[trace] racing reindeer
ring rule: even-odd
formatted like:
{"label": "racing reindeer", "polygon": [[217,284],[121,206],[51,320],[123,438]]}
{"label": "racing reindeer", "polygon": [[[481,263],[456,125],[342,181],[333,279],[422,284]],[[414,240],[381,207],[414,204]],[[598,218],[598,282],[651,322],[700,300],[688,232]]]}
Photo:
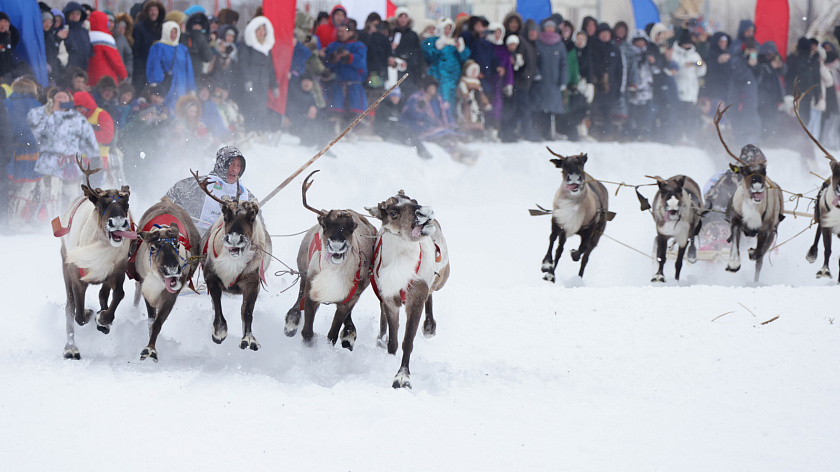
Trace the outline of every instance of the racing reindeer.
{"label": "racing reindeer", "polygon": [[259,215],[259,203],[255,200],[240,202],[238,191],[235,199],[231,200],[227,197],[220,199],[212,194],[207,187],[210,182],[207,178],[200,180],[197,172],[190,171],[204,192],[221,205],[222,216],[211,226],[201,240],[202,253],[206,258],[204,263],[205,279],[213,304],[215,315],[212,338],[218,345],[227,337],[227,324],[222,312],[221,299],[222,292],[243,295],[241,317],[243,325],[243,335],[239,347],[245,349],[258,350],[260,346],[252,332],[253,309],[264,278],[265,269],[269,266],[272,247],[269,235]]}
{"label": "racing reindeer", "polygon": [[[605,229],[607,221],[614,215],[608,211],[608,192],[601,182],[596,181],[583,170],[588,158],[587,153],[566,157],[556,153],[546,147],[551,154],[558,158],[549,161],[562,170],[563,181],[554,198],[549,248],[542,262],[543,279],[554,283],[556,266],[560,258],[567,238],[577,234],[581,239],[579,249],[571,251],[572,260],[581,262],[579,276],[582,278],[591,252],[597,245]],[[558,247],[552,261],[552,252],[555,240],[558,239]]]}
{"label": "racing reindeer", "polygon": [[814,214],[814,218],[817,224],[817,228],[814,241],[808,252],[806,258],[809,263],[813,263],[818,255],[818,243],[822,235],[824,250],[824,262],[822,267],[816,274],[816,278],[831,278],[829,264],[833,235],[840,235],[840,165],[833,155],[827,151],[805,126],[799,114],[799,104],[803,96],[809,93],[813,86],[800,95],[797,87],[794,99],[794,111],[802,127],[810,138],[823,152],[829,161],[832,177],[823,183],[817,195]]}
{"label": "racing reindeer", "polygon": [[379,346],[387,344],[388,354],[395,354],[398,346],[399,310],[405,304],[407,318],[403,344],[403,355],[401,365],[392,384],[393,388],[411,388],[409,362],[415,337],[424,308],[426,315],[423,327],[423,335],[428,338],[436,334],[436,323],[433,316],[432,294],[443,287],[449,278],[450,270],[447,246],[440,227],[430,207],[420,205],[401,191],[396,195],[374,207],[366,207],[367,212],[382,222],[376,241],[371,269],[371,284],[380,302],[381,309]]}
{"label": "racing reindeer", "polygon": [[742,233],[749,237],[757,237],[756,248],[749,248],[749,259],[756,262],[754,281],[758,282],[764,256],[772,246],[776,236],[779,224],[784,218],[784,209],[783,196],[780,187],[766,175],[767,160],[761,150],[750,143],[742,148],[740,158],[730,151],[722,136],[719,123],[723,115],[731,105],[718,110],[714,120],[719,138],[727,153],[739,164],[730,164],[730,170],[742,178],[729,203],[726,215],[731,227],[730,241],[732,245],[726,271],[736,272],[741,268],[740,251],[740,239]]}
{"label": "racing reindeer", "polygon": [[102,169],[85,169],[78,154],[75,161],[85,177],[85,183],[80,186],[84,195],[73,202],[62,218],[68,225],[62,228],[59,217],[52,220],[54,235],[61,238],[61,256],[67,299],[65,311],[67,340],[62,356],[67,359],[81,359],[80,353],[75,343],[73,321],[83,326],[90,321],[93,311],[84,307],[86,290],[89,284],[102,284],[99,294],[100,310],[94,318],[99,331],[108,334],[117,308],[124,297],[123,285],[125,277],[126,262],[130,245],[124,240],[135,238],[129,213],[129,203],[130,191],[128,186],[122,186],[120,190],[93,188],[89,177]]}
{"label": "racing reindeer", "polygon": [[286,316],[285,334],[290,337],[296,334],[303,310],[305,318],[301,336],[306,343],[313,339],[313,325],[316,312],[322,303],[336,304],[336,311],[327,337],[332,344],[336,344],[342,324],[341,346],[352,351],[356,338],[356,330],[351,317],[352,310],[361,295],[370,283],[367,276],[373,251],[373,242],[376,236],[376,228],[364,217],[353,210],[318,210],[308,205],[305,194],[312,184],[310,180],[317,170],[308,175],[302,184],[302,201],[305,208],[317,214],[318,223],[308,230],[300,245],[297,262],[302,277],[298,299]]}
{"label": "racing reindeer", "polygon": [[149,208],[141,218],[139,226],[143,230],[138,233],[140,241],[136,251],[129,262],[134,264],[137,279],[141,284],[141,291],[146,303],[148,319],[150,323],[150,337],[148,345],[141,351],[141,361],[150,358],[158,362],[158,353],[155,346],[157,338],[177,299],[178,295],[190,279],[198,264],[200,235],[189,214],[167,197],[163,197],[161,201]]}
{"label": "racing reindeer", "polygon": [[691,263],[696,262],[696,251],[695,240],[702,226],[703,204],[700,188],[694,180],[684,175],[677,175],[665,180],[658,176],[653,177],[647,176],[657,181],[658,187],[652,206],[652,213],[656,226],[657,233],[656,242],[656,255],[659,267],[651,282],[666,282],[663,272],[665,263],[668,240],[673,237],[679,247],[675,265],[675,280],[679,280],[684,256],[688,247],[687,260]]}

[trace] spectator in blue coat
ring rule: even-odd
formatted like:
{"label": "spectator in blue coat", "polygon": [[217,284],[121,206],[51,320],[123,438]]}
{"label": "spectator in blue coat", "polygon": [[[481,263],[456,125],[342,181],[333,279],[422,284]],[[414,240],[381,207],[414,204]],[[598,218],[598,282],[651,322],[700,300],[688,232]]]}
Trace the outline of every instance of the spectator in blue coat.
{"label": "spectator in blue coat", "polygon": [[40,107],[41,103],[36,99],[38,92],[38,86],[34,80],[24,77],[15,81],[12,85],[12,93],[5,101],[5,106],[9,114],[12,143],[11,149],[12,157],[6,168],[9,187],[9,223],[18,227],[24,227],[36,221],[34,217],[39,209],[40,203],[36,190],[41,177],[34,169],[38,156],[39,149],[38,144],[27,122],[27,115],[30,110]]}
{"label": "spectator in blue coat", "polygon": [[170,21],[163,24],[161,40],[153,44],[149,52],[146,65],[147,82],[151,85],[163,83],[167,72],[172,75],[171,84],[163,104],[172,112],[179,97],[196,90],[193,68],[187,47],[179,44],[180,28],[177,23]]}
{"label": "spectator in blue coat", "polygon": [[70,1],[65,7],[63,11],[66,20],[69,27],[69,33],[64,42],[68,55],[68,67],[78,67],[86,71],[88,67],[88,62],[93,53],[88,30],[84,28],[83,24],[87,17],[87,13],[79,3]]}
{"label": "spectator in blue coat", "polygon": [[329,105],[331,111],[339,113],[362,113],[368,106],[367,98],[363,86],[367,79],[367,47],[362,43],[356,40],[356,33],[345,25],[337,28],[337,40],[327,47],[325,53],[327,67],[336,74],[336,79],[331,85],[328,94],[330,98]]}

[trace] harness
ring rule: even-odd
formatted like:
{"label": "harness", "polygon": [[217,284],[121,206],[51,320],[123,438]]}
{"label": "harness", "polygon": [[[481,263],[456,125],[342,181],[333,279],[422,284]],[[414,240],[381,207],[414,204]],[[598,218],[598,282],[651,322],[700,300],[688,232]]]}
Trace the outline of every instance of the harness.
{"label": "harness", "polygon": [[[178,243],[182,244],[187,252],[191,251],[192,247],[186,227],[180,220],[173,215],[169,214],[163,214],[157,216],[146,223],[140,232],[145,232],[149,231],[153,228],[160,228],[163,226],[172,226],[172,224],[177,224],[179,229]],[[128,264],[126,270],[126,275],[132,280],[137,279],[136,262],[137,254],[140,244],[133,245],[128,259]],[[166,243],[177,249],[175,239],[168,238],[166,239],[160,239],[159,241]],[[181,267],[181,271],[190,264],[190,258],[184,259],[178,251],[178,256],[184,263]],[[188,287],[195,291],[192,279],[190,279]],[[150,248],[149,255],[149,264],[151,268],[152,253]]]}
{"label": "harness", "polygon": [[[378,235],[373,257],[374,264],[371,266],[370,277],[371,285],[377,297],[380,301],[383,301],[377,285],[376,280],[379,276],[382,262],[380,253],[382,245],[382,237]],[[412,281],[409,281],[407,286],[399,292],[401,304],[402,305],[406,303],[406,292],[412,286]],[[423,256],[422,249],[422,245],[418,244],[420,250],[420,254],[414,272],[416,276],[419,272]],[[439,249],[436,244],[436,251],[439,255]],[[440,256],[436,255],[436,259],[438,262]]]}
{"label": "harness", "polygon": [[[202,255],[207,257],[210,246],[210,240],[214,241],[212,246],[213,252],[213,257],[218,258],[219,254],[216,249],[215,244],[215,237],[223,227],[223,225],[220,225],[207,240],[202,250]],[[259,277],[263,284],[267,284],[265,277],[265,266],[264,264],[265,260],[263,256],[260,262],[259,273]],[[238,281],[240,273],[228,286],[228,288],[233,287]]]}
{"label": "harness", "polygon": [[[351,300],[357,291],[362,277],[363,258],[360,250],[359,252],[359,264],[354,279],[354,283],[347,296],[340,304],[346,304]],[[320,254],[322,251],[322,243],[320,237],[320,233],[316,232],[310,244],[308,255],[308,261],[310,262],[315,254],[318,254],[319,269],[320,271]],[[302,311],[304,310],[304,298],[301,298],[299,306]]]}

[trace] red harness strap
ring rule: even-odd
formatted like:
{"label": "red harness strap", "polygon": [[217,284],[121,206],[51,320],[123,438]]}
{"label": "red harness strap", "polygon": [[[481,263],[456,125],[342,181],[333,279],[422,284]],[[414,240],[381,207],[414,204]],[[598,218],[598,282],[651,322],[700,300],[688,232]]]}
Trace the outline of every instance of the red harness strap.
{"label": "red harness strap", "polygon": [[[382,263],[381,259],[377,262],[382,244],[381,235],[377,240],[377,241],[373,257],[373,260],[376,267],[372,266],[370,276],[371,285],[377,297],[382,301],[382,300],[376,281],[379,275],[379,271]],[[410,281],[405,289],[400,289],[400,296],[401,304],[406,304],[406,292],[413,282]],[[420,248],[420,253],[415,270],[415,274],[418,274],[422,261],[422,245],[419,244]]]}
{"label": "red harness strap", "polygon": [[[207,255],[211,240],[214,241],[216,235],[224,226],[220,226],[207,240],[202,250],[202,255]],[[264,283],[262,284],[267,284],[265,277],[265,273],[264,258],[262,258],[260,263],[259,274],[260,280]],[[215,244],[213,244],[213,252],[214,258],[218,258],[218,252],[216,251]],[[237,276],[231,283],[228,287],[229,288],[236,284],[239,276]]]}
{"label": "red harness strap", "polygon": [[60,217],[55,217],[51,222],[53,233],[55,237],[61,237],[69,233],[76,212],[80,206],[88,199],[82,197],[72,210],[68,223],[66,227],[61,227]]}
{"label": "red harness strap", "polygon": [[[360,283],[362,270],[362,258],[360,252],[359,257],[359,265],[356,273],[354,277],[354,284],[348,295],[340,304],[347,304],[353,297],[358,289]],[[315,233],[309,249],[308,260],[311,261],[314,255],[322,251],[322,244],[320,238],[319,233]],[[301,311],[305,310],[304,302],[304,298],[301,298],[299,305]],[[319,257],[319,264],[320,262],[320,255]]]}
{"label": "red harness strap", "polygon": [[141,231],[145,232],[151,230],[155,225],[162,226],[172,226],[173,223],[177,224],[179,229],[179,242],[184,246],[187,251],[191,251],[192,247],[189,239],[189,235],[184,224],[172,214],[162,214],[152,219],[145,225]]}

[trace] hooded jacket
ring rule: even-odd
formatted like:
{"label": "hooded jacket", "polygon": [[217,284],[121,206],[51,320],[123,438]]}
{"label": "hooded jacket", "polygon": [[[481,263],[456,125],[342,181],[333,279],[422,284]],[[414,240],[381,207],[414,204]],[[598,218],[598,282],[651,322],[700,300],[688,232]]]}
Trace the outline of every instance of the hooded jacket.
{"label": "hooded jacket", "polygon": [[76,107],[82,107],[86,110],[81,112],[94,129],[94,134],[99,145],[100,155],[103,159],[103,163],[107,165],[107,159],[109,155],[110,145],[113,141],[114,137],[114,121],[108,112],[97,106],[92,96],[89,92],[77,92],[72,96]]}
{"label": "hooded jacket", "polygon": [[88,85],[95,86],[101,77],[110,76],[118,83],[125,79],[128,74],[116,45],[116,41],[107,29],[108,19],[106,14],[100,11],[93,11],[90,18],[90,38],[93,54],[89,62],[88,73]]}
{"label": "hooded jacket", "polygon": [[[455,25],[450,18],[444,18],[439,21],[437,28],[437,35],[426,39],[422,46],[425,61],[430,65],[428,74],[436,79],[439,84],[439,94],[453,108],[456,104],[456,90],[462,67],[469,57],[471,51],[454,38]],[[446,37],[445,30],[446,26],[451,26],[450,35]]]}
{"label": "hooded jacket", "polygon": [[345,13],[345,19],[347,16],[347,12],[346,8],[339,4],[331,10],[329,19],[330,21],[317,27],[315,34],[320,40],[322,48],[326,48],[331,43],[337,40],[336,31],[338,26],[335,22],[334,17],[335,13],[339,10]]}
{"label": "hooded jacket", "polygon": [[[166,15],[166,11],[162,3],[157,0],[152,0],[146,2],[143,6],[142,12],[137,18],[132,34],[134,41],[133,50],[134,72],[133,84],[140,90],[146,83],[146,66],[149,52],[153,44],[161,38],[162,32],[162,26]],[[159,11],[159,15],[155,21],[150,20],[149,11],[152,7],[157,7]]]}
{"label": "hooded jacket", "polygon": [[[207,208],[213,209],[215,203],[215,209],[220,211],[220,205],[211,199],[199,186],[194,177],[188,177],[177,182],[166,192],[166,196],[188,213],[203,236],[216,220],[207,216],[212,213],[204,210]],[[213,170],[208,175],[199,177],[201,180],[205,177],[209,178],[212,184],[207,187],[219,198],[225,195],[232,196],[235,192],[236,183],[230,184],[226,183],[227,172],[233,159],[239,157],[242,163],[240,177],[244,174],[246,167],[246,160],[239,150],[233,146],[225,146],[218,150]],[[250,200],[255,198],[253,194],[245,188],[244,184],[240,181],[240,200]]]}
{"label": "hooded jacket", "polygon": [[[209,42],[210,26],[209,20],[204,12],[199,10],[204,10],[199,6],[193,6],[187,11],[195,11],[189,15],[186,24],[186,33],[182,35],[180,40],[189,50],[194,72],[196,77],[201,76],[202,64],[212,61],[213,55]],[[193,29],[196,25],[200,26],[200,29]]]}
{"label": "hooded jacket", "polygon": [[[239,50],[238,74],[240,87],[239,94],[239,104],[248,122],[259,127],[266,125],[261,123],[268,109],[266,105],[268,98],[269,90],[275,89],[279,87],[271,54],[274,43],[274,30],[270,21],[265,17],[256,17],[247,24],[243,34],[244,45]],[[263,25],[266,29],[266,37],[264,43],[259,43],[256,37],[256,30]]]}
{"label": "hooded jacket", "polygon": [[673,49],[672,60],[680,66],[675,76],[675,80],[677,85],[677,91],[680,101],[687,102],[696,103],[698,98],[700,83],[700,78],[706,75],[707,67],[693,45],[688,49],[684,49],[681,45],[676,45]]}
{"label": "hooded jacket", "polygon": [[69,55],[68,63],[68,67],[73,66],[78,67],[84,70],[88,69],[89,60],[92,54],[92,50],[88,31],[84,28],[83,23],[87,18],[87,14],[79,3],[70,1],[63,10],[66,20],[70,13],[76,11],[81,11],[81,19],[76,22],[67,21],[69,28],[68,36],[64,41],[65,46]]}
{"label": "hooded jacket", "polygon": [[[194,75],[188,49],[179,43],[180,33],[180,28],[178,24],[173,22],[166,22],[163,26],[160,40],[153,45],[149,52],[146,66],[147,84],[158,84],[163,82],[166,73],[172,73],[172,82],[164,103],[170,110],[174,110],[174,105],[182,95],[196,90]],[[177,32],[176,38],[172,41],[171,36],[172,30]]]}

